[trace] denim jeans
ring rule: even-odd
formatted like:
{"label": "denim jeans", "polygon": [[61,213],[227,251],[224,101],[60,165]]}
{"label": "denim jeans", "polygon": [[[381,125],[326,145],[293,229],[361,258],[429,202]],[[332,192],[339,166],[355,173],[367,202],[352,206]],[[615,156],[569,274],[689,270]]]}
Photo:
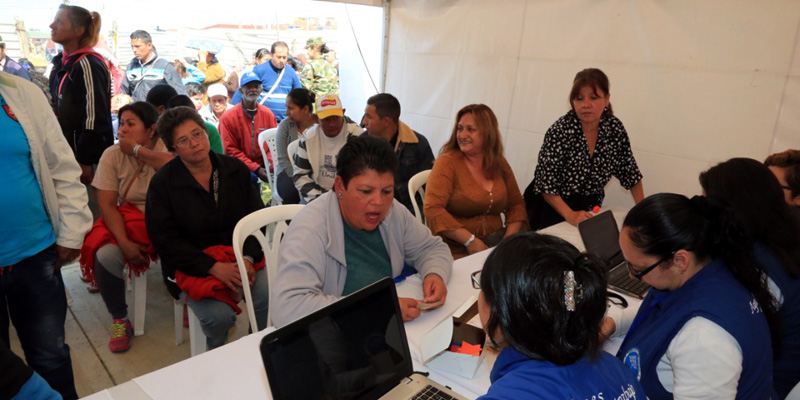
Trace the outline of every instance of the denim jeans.
{"label": "denim jeans", "polygon": [[[207,339],[207,346],[209,350],[223,345],[227,338],[227,333],[236,321],[236,313],[231,306],[221,301],[209,298],[198,301],[189,298],[187,304],[197,316]],[[256,279],[254,285],[250,288],[253,299],[253,304],[259,331],[266,328],[268,310],[269,288],[266,267],[256,272]],[[182,293],[181,298],[185,298],[187,293]]]}
{"label": "denim jeans", "polygon": [[15,327],[27,361],[32,368],[66,399],[76,399],[77,395],[74,383],[69,347],[65,342],[65,323],[67,307],[64,283],[60,272],[54,272],[54,264],[57,258],[57,253],[54,244],[37,254],[8,267],[0,268],[0,327],[0,336],[6,344],[9,340],[10,321]]}

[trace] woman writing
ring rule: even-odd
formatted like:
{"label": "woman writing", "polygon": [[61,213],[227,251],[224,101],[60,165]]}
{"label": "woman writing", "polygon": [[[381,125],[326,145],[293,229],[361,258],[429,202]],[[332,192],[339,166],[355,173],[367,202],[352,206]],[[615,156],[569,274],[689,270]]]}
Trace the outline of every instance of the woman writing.
{"label": "woman writing", "polygon": [[540,151],[534,179],[524,192],[532,227],[539,229],[567,220],[573,226],[593,215],[588,211],[603,204],[604,188],[613,176],[618,178],[623,187],[630,190],[635,202],[639,202],[644,198],[641,174],[632,153],[627,133],[621,121],[615,117],[610,103],[609,80],[600,69],[590,68],[579,72],[575,77],[569,98],[571,110],[555,122],[547,131]]}
{"label": "woman writing", "polygon": [[287,152],[288,145],[299,138],[310,128],[318,122],[314,109],[315,94],[304,88],[298,88],[289,92],[286,99],[286,118],[279,123],[276,142],[278,157],[278,164],[276,172],[277,181],[276,186],[283,204],[298,204],[301,199],[293,181],[293,167],[291,161],[292,155]]}
{"label": "woman writing", "polygon": [[619,241],[631,275],[652,286],[642,303],[632,324],[626,330],[617,320],[612,324],[628,331],[617,355],[640,379],[649,399],[702,398],[770,399],[773,395],[772,380],[772,355],[770,329],[777,326],[775,305],[765,282],[749,251],[752,247],[729,211],[706,197],[696,196],[690,200],[683,195],[662,193],[647,198],[632,209],[625,218]]}
{"label": "woman writing", "polygon": [[[439,157],[435,162],[427,183],[424,211],[426,221],[433,234],[442,236],[456,259],[495,246],[503,238],[520,231],[527,220],[524,203],[512,170],[503,155],[503,146],[496,117],[488,105],[474,104],[462,108],[458,113],[449,141],[443,146]],[[505,227],[501,215],[505,214]]]}
{"label": "woman writing", "polygon": [[155,259],[155,254],[149,242],[144,225],[145,200],[150,181],[156,171],[172,158],[156,132],[157,111],[153,106],[143,101],[121,107],[119,114],[119,129],[120,143],[107,149],[101,158],[92,185],[97,190],[99,207],[103,217],[97,221],[85,239],[81,252],[81,266],[85,276],[94,277],[104,302],[113,319],[108,347],[113,352],[123,352],[129,348],[132,326],[128,319],[123,270],[127,263],[135,274],[146,273],[151,259]]}
{"label": "woman writing", "polygon": [[556,237],[527,232],[511,236],[500,243],[487,259],[479,277],[474,277],[472,285],[481,290],[478,299],[480,320],[490,340],[501,349],[490,375],[492,385],[483,399],[592,399],[600,393],[610,398],[644,399],[643,389],[625,365],[611,355],[601,350],[599,336],[600,324],[606,309],[606,280],[602,261],[579,253],[575,247]]}
{"label": "woman writing", "polygon": [[754,242],[753,254],[759,266],[768,276],[773,297],[778,300],[778,311],[782,325],[779,340],[773,344],[774,354],[773,382],[780,399],[784,398],[800,380],[800,217],[784,200],[784,192],[768,167],[755,160],[744,158],[735,158],[714,166],[700,175],[700,182],[706,196],[723,199],[732,206],[737,220]]}

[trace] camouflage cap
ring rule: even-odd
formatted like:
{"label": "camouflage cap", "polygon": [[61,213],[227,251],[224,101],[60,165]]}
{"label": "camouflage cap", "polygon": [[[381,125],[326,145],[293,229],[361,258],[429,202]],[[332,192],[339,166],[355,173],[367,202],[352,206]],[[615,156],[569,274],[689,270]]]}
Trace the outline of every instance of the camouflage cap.
{"label": "camouflage cap", "polygon": [[321,45],[324,43],[321,37],[313,37],[308,39],[305,48],[309,48],[309,47]]}

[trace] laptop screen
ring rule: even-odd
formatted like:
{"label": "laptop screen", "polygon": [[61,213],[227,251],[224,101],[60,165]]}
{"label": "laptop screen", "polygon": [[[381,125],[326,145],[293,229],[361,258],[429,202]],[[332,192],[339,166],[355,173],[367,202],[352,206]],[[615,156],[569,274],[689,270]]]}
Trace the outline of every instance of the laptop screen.
{"label": "laptop screen", "polygon": [[596,254],[607,263],[607,268],[612,268],[618,266],[623,260],[623,256],[619,244],[619,232],[617,224],[612,212],[609,210],[579,223],[578,228],[587,252]]}
{"label": "laptop screen", "polygon": [[386,278],[306,317],[292,323],[267,335],[261,342],[261,353],[264,361],[271,390],[275,400],[292,399],[376,399],[393,388],[404,378],[413,372],[401,314],[393,281]]}

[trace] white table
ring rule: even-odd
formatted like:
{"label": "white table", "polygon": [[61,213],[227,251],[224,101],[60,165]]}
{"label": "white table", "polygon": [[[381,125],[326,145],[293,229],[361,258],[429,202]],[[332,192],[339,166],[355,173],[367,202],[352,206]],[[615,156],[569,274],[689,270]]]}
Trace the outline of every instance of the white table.
{"label": "white table", "polygon": [[[271,398],[266,375],[259,351],[259,340],[274,328],[269,329],[249,335],[226,345],[134,379],[121,385],[97,393],[86,398],[94,400],[160,399],[186,398],[199,399],[262,399]],[[443,319],[448,317],[471,296],[477,297],[478,291],[471,286],[470,274],[482,268],[491,250],[487,250],[455,261],[448,287],[447,301],[441,308],[423,313],[419,318],[404,325],[416,371],[429,371],[432,379],[450,387],[463,396],[473,399],[485,393],[490,385],[489,375],[497,354],[488,353],[472,380],[439,371],[430,371],[422,363],[418,342],[421,337]],[[583,245],[576,228],[566,223],[561,223],[540,232],[563,238],[583,251]],[[398,296],[422,299],[421,281],[419,276],[412,276],[397,285]],[[625,296],[630,304],[625,313],[635,313],[641,300]],[[621,341],[617,339],[608,342],[604,349],[614,354]],[[617,221],[621,222],[626,210],[614,210]]]}

